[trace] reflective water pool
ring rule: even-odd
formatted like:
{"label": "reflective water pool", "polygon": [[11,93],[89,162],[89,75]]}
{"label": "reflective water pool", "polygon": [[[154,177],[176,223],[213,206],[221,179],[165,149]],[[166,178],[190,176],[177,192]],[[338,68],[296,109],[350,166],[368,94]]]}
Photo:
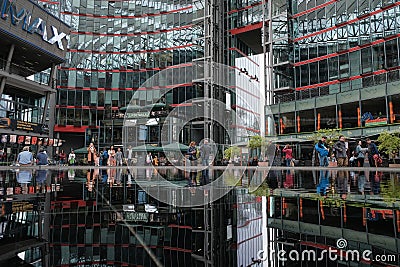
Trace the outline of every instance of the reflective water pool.
{"label": "reflective water pool", "polygon": [[399,266],[400,238],[400,171],[395,169],[328,169],[215,167],[208,171],[209,182],[203,180],[204,170],[196,168],[189,169],[161,168],[117,168],[109,169],[77,167],[73,169],[68,167],[43,169],[35,168],[10,168],[0,169],[0,193],[2,209],[0,219],[0,266],[92,266]]}

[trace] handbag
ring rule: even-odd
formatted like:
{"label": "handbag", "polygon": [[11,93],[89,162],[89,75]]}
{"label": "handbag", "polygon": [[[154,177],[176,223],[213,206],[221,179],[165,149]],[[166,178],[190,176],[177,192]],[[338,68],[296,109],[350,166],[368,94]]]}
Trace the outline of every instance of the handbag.
{"label": "handbag", "polygon": [[378,164],[382,164],[383,161],[380,155],[378,154],[377,154],[373,155],[373,157],[374,161]]}
{"label": "handbag", "polygon": [[329,167],[337,167],[337,162],[336,161],[332,162],[333,161],[329,162],[328,168]]}

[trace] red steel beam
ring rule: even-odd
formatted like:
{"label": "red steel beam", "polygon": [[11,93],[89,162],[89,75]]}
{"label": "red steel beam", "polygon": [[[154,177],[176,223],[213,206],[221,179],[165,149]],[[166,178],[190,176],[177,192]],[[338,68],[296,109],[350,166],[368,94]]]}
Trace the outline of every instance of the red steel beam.
{"label": "red steel beam", "polygon": [[90,17],[97,18],[105,18],[103,19],[114,18],[131,19],[147,17],[159,16],[167,14],[171,14],[183,11],[194,8],[191,4],[190,6],[168,11],[163,11],[156,13],[151,13],[136,15],[100,15],[96,14],[80,13],[76,13],[68,11],[64,11],[60,13],[62,14],[76,16]]}
{"label": "red steel beam", "polygon": [[358,17],[354,19],[338,24],[335,25],[331,27],[320,30],[310,34],[299,37],[294,39],[293,42],[298,42],[304,39],[305,39],[319,35],[323,33],[331,31],[359,21],[363,20],[367,18],[383,12],[390,9],[400,5],[400,2],[397,2],[390,5],[381,8],[364,15]]}

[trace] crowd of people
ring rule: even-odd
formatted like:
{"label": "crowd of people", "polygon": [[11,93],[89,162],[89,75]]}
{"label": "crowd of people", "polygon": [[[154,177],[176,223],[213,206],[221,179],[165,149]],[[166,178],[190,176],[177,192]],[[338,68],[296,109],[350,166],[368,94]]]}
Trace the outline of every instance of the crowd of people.
{"label": "crowd of people", "polygon": [[[119,146],[116,151],[112,145],[109,149],[104,148],[102,152],[98,153],[93,143],[90,143],[87,149],[87,162],[89,166],[107,166],[111,167],[127,165],[132,166],[133,162],[137,162],[138,158],[134,158],[132,147],[129,145],[124,154]],[[211,147],[208,140],[204,140],[202,144],[198,149],[194,140],[189,145],[189,147],[184,154],[185,155],[183,162],[185,167],[196,166],[201,163],[202,166],[209,166],[210,164]],[[161,155],[158,156],[148,152],[145,158],[144,166],[167,166],[172,165],[165,156]],[[120,182],[120,169],[111,168],[107,170],[107,180],[110,184],[114,184],[115,181]],[[186,177],[188,181],[188,186],[194,186],[198,185],[197,179],[198,175],[198,171],[187,168]],[[204,185],[209,183],[209,172],[207,168],[202,168],[201,175],[200,184]],[[146,173],[146,177],[151,176],[150,168]]]}
{"label": "crowd of people", "polygon": [[[144,166],[149,166],[144,171],[146,178],[151,179],[154,174],[163,174],[152,166],[166,166],[175,164],[175,162],[169,162],[165,156],[161,153],[156,154],[148,153],[142,158],[138,158],[130,146],[123,152],[121,148],[112,146],[104,148],[102,152],[98,152],[94,144],[90,143],[87,149],[86,157],[88,166],[101,166],[116,167],[103,169],[92,168],[87,171],[87,187],[89,191],[93,190],[95,182],[99,181],[111,187],[121,185],[125,178],[128,186],[132,183],[132,179],[138,175],[128,169],[117,168],[118,166],[131,165],[138,160],[143,160]],[[350,149],[345,137],[341,135],[330,147],[327,143],[327,137],[323,136],[314,146],[320,167],[330,166],[345,167],[363,167],[367,164],[372,167],[378,167],[382,164],[377,146],[371,139],[359,140],[354,148]],[[319,176],[319,182],[316,186],[317,193],[326,196],[329,191],[339,193],[344,200],[346,198],[352,185],[356,185],[360,194],[380,194],[379,184],[382,178],[382,173],[377,171],[345,171],[341,169],[333,169],[329,170],[321,170]],[[177,164],[186,168],[177,175],[186,179],[188,188],[200,185],[206,185],[210,183],[209,167],[213,161],[213,152],[208,140],[204,140],[201,145],[197,146],[195,141],[190,142],[188,149],[183,154],[183,161]],[[295,188],[295,170],[289,168],[285,170],[272,171],[268,175],[267,180],[270,187]],[[17,157],[18,166],[49,165],[49,157],[44,149],[40,149],[35,156],[29,150],[27,145]],[[273,165],[290,167],[294,165],[294,152],[292,146],[288,144],[281,149],[279,145],[276,145],[275,155]],[[68,155],[61,149],[58,154],[58,163],[62,165],[75,165],[77,161],[73,149]],[[259,161],[257,156],[251,156],[247,162],[247,166],[258,166]]]}
{"label": "crowd of people", "polygon": [[367,158],[370,167],[378,167],[382,165],[382,160],[377,147],[373,141],[368,138],[366,140],[366,144],[365,148],[363,142],[359,140],[355,149],[351,151],[348,146],[345,138],[342,134],[336,143],[331,147],[328,146],[326,142],[327,138],[326,135],[322,137],[315,146],[315,150],[318,156],[319,166],[324,167],[329,166],[348,167],[364,167],[365,162]]}
{"label": "crowd of people", "polygon": [[[370,167],[377,167],[381,166],[382,160],[377,147],[373,141],[367,138],[364,142],[359,140],[356,147],[351,151],[345,138],[342,134],[337,141],[330,148],[326,141],[328,137],[324,136],[315,144],[316,159],[317,165],[322,167],[333,166],[343,167],[347,166],[354,167],[363,167],[367,161]],[[130,145],[124,154],[119,146],[115,151],[114,145],[109,148],[104,148],[100,154],[92,142],[87,149],[87,164],[90,166],[116,166],[131,165],[138,160],[134,156],[133,151]],[[77,164],[77,158],[73,148],[68,155],[62,150],[56,153],[52,161],[47,155],[46,150],[40,149],[35,156],[29,150],[29,146],[25,146],[15,162],[20,165],[47,165],[51,163],[62,165],[69,165],[73,166]],[[200,163],[204,166],[208,166],[210,162],[211,147],[206,139],[203,144],[197,149],[195,141],[190,142],[189,147],[185,154],[185,166],[196,166]],[[278,166],[283,165],[289,167],[294,165],[294,153],[291,145],[287,144],[281,149],[277,143],[275,152],[275,156],[273,165]],[[145,165],[162,166],[173,165],[162,154],[158,156],[149,152],[146,156]],[[246,166],[258,166],[258,157],[254,156],[249,158]],[[239,158],[235,158],[233,163],[239,162]],[[207,174],[205,175],[207,181]]]}
{"label": "crowd of people", "polygon": [[[358,141],[356,146],[354,149],[350,149],[348,143],[343,135],[340,135],[338,140],[331,147],[327,143],[327,138],[325,135],[314,145],[315,157],[314,165],[318,165],[322,167],[364,167],[366,161],[370,167],[378,167],[382,165],[382,160],[377,145],[371,139],[367,138],[364,143],[361,139]],[[278,143],[275,149],[275,155],[273,165],[276,166],[281,166],[283,165],[288,167],[295,166],[295,160],[293,155],[294,153],[292,147],[287,143],[282,150]]]}

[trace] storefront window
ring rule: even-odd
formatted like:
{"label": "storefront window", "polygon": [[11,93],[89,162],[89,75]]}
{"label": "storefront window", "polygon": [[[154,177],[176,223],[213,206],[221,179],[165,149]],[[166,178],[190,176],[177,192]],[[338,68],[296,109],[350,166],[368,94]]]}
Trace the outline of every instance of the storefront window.
{"label": "storefront window", "polygon": [[389,123],[400,123],[400,95],[394,95],[388,97],[388,101],[389,119]]}
{"label": "storefront window", "polygon": [[318,108],[316,112],[317,114],[317,130],[324,129],[333,129],[337,128],[336,110],[336,106],[332,106],[328,107]]}
{"label": "storefront window", "polygon": [[382,98],[363,100],[361,108],[362,112],[361,119],[364,127],[365,126],[373,126],[384,125],[388,123],[386,111],[386,102],[384,97],[380,97]]}
{"label": "storefront window", "polygon": [[293,112],[289,113],[285,113],[281,114],[281,117],[279,123],[280,130],[279,133],[282,134],[295,133],[296,122],[295,113]]}
{"label": "storefront window", "polygon": [[297,114],[297,131],[300,132],[311,132],[315,131],[315,124],[316,120],[314,112],[314,110],[306,110],[304,111],[299,111]]}
{"label": "storefront window", "polygon": [[340,120],[341,125],[339,125],[339,127],[346,128],[352,128],[359,127],[360,125],[360,111],[358,102],[352,102],[354,103],[349,103],[340,105],[339,108],[339,113],[341,117]]}

